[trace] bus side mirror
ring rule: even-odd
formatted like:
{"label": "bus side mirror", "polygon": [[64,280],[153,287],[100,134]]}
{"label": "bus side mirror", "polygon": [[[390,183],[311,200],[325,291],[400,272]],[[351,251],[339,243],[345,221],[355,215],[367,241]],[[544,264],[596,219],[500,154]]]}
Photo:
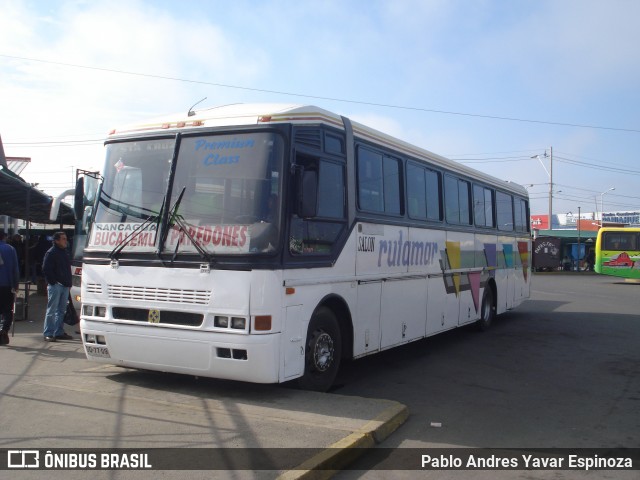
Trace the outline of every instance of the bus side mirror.
{"label": "bus side mirror", "polygon": [[89,205],[87,206],[86,206],[83,213],[82,222],[82,231],[85,232],[89,229],[88,228],[89,222],[93,215],[93,206]]}
{"label": "bus side mirror", "polygon": [[298,215],[302,218],[311,218],[317,216],[318,188],[318,172],[314,170],[308,170],[300,169],[297,176],[298,180]]}
{"label": "bus side mirror", "polygon": [[84,210],[84,206],[83,202],[84,198],[84,177],[79,177],[76,183],[74,197],[74,214],[77,221],[83,218]]}

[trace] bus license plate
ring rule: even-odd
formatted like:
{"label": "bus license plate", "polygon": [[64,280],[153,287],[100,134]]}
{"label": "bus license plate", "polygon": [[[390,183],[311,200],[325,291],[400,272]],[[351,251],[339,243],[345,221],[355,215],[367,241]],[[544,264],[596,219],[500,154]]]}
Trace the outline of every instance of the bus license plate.
{"label": "bus license plate", "polygon": [[107,347],[97,346],[92,346],[86,345],[85,347],[88,355],[96,357],[110,358],[110,355]]}

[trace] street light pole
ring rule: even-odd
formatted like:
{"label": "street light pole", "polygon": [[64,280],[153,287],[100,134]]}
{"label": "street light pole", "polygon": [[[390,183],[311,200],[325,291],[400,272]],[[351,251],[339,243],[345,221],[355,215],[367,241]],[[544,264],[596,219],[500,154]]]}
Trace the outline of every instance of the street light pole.
{"label": "street light pole", "polygon": [[601,193],[600,215],[601,217],[600,226],[602,229],[603,225],[603,212],[604,214],[603,207],[603,196],[607,193],[611,191],[615,190],[615,187],[612,187],[607,190]]}
{"label": "street light pole", "polygon": [[580,224],[581,212],[581,208],[582,207],[578,206],[578,217],[577,222],[578,242],[577,248],[578,252],[577,254],[578,258],[578,266],[577,270],[580,271],[580,264],[581,250],[580,246],[581,240],[581,228]]}
{"label": "street light pole", "polygon": [[[550,167],[548,171],[545,166],[541,159],[540,160],[540,155],[535,155],[530,158],[537,158],[538,160],[549,177],[549,183],[548,218],[548,229],[552,230],[553,226],[552,221],[552,214],[553,206],[552,208],[553,190],[553,150],[551,145],[550,150]],[[543,157],[547,157],[546,150]]]}

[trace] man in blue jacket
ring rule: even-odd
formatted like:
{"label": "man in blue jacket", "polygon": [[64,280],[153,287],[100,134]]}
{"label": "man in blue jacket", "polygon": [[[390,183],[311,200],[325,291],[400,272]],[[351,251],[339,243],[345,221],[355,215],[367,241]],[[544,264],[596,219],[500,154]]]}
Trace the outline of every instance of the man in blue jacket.
{"label": "man in blue jacket", "polygon": [[8,333],[13,321],[13,313],[15,297],[15,293],[18,289],[19,275],[19,266],[16,251],[12,246],[6,243],[6,233],[0,230],[0,314],[2,317],[2,323],[0,331],[0,345],[5,345],[9,344],[9,337]]}
{"label": "man in blue jacket", "polygon": [[45,253],[42,269],[47,285],[48,300],[44,325],[44,341],[53,342],[57,340],[70,340],[74,338],[63,331],[63,323],[69,296],[70,288],[72,284],[71,262],[67,250],[67,235],[63,232],[56,232],[53,237],[53,246]]}

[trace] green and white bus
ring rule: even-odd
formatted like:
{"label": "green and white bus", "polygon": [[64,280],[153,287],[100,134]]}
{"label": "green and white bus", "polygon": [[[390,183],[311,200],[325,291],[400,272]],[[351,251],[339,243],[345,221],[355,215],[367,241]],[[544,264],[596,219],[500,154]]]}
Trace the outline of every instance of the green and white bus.
{"label": "green and white bus", "polygon": [[596,243],[596,253],[594,269],[597,273],[629,279],[640,280],[640,228],[628,228],[604,227],[599,230]]}
{"label": "green and white bus", "polygon": [[106,161],[95,207],[84,209],[90,228],[83,261],[81,326],[85,351],[90,360],[129,367],[263,383],[297,380],[306,389],[327,390],[332,384],[342,360],[358,358],[468,324],[487,328],[496,315],[513,308],[530,296],[531,252],[528,194],[523,187],[479,172],[315,106],[261,104],[224,106],[176,115],[113,130],[106,141]]}

